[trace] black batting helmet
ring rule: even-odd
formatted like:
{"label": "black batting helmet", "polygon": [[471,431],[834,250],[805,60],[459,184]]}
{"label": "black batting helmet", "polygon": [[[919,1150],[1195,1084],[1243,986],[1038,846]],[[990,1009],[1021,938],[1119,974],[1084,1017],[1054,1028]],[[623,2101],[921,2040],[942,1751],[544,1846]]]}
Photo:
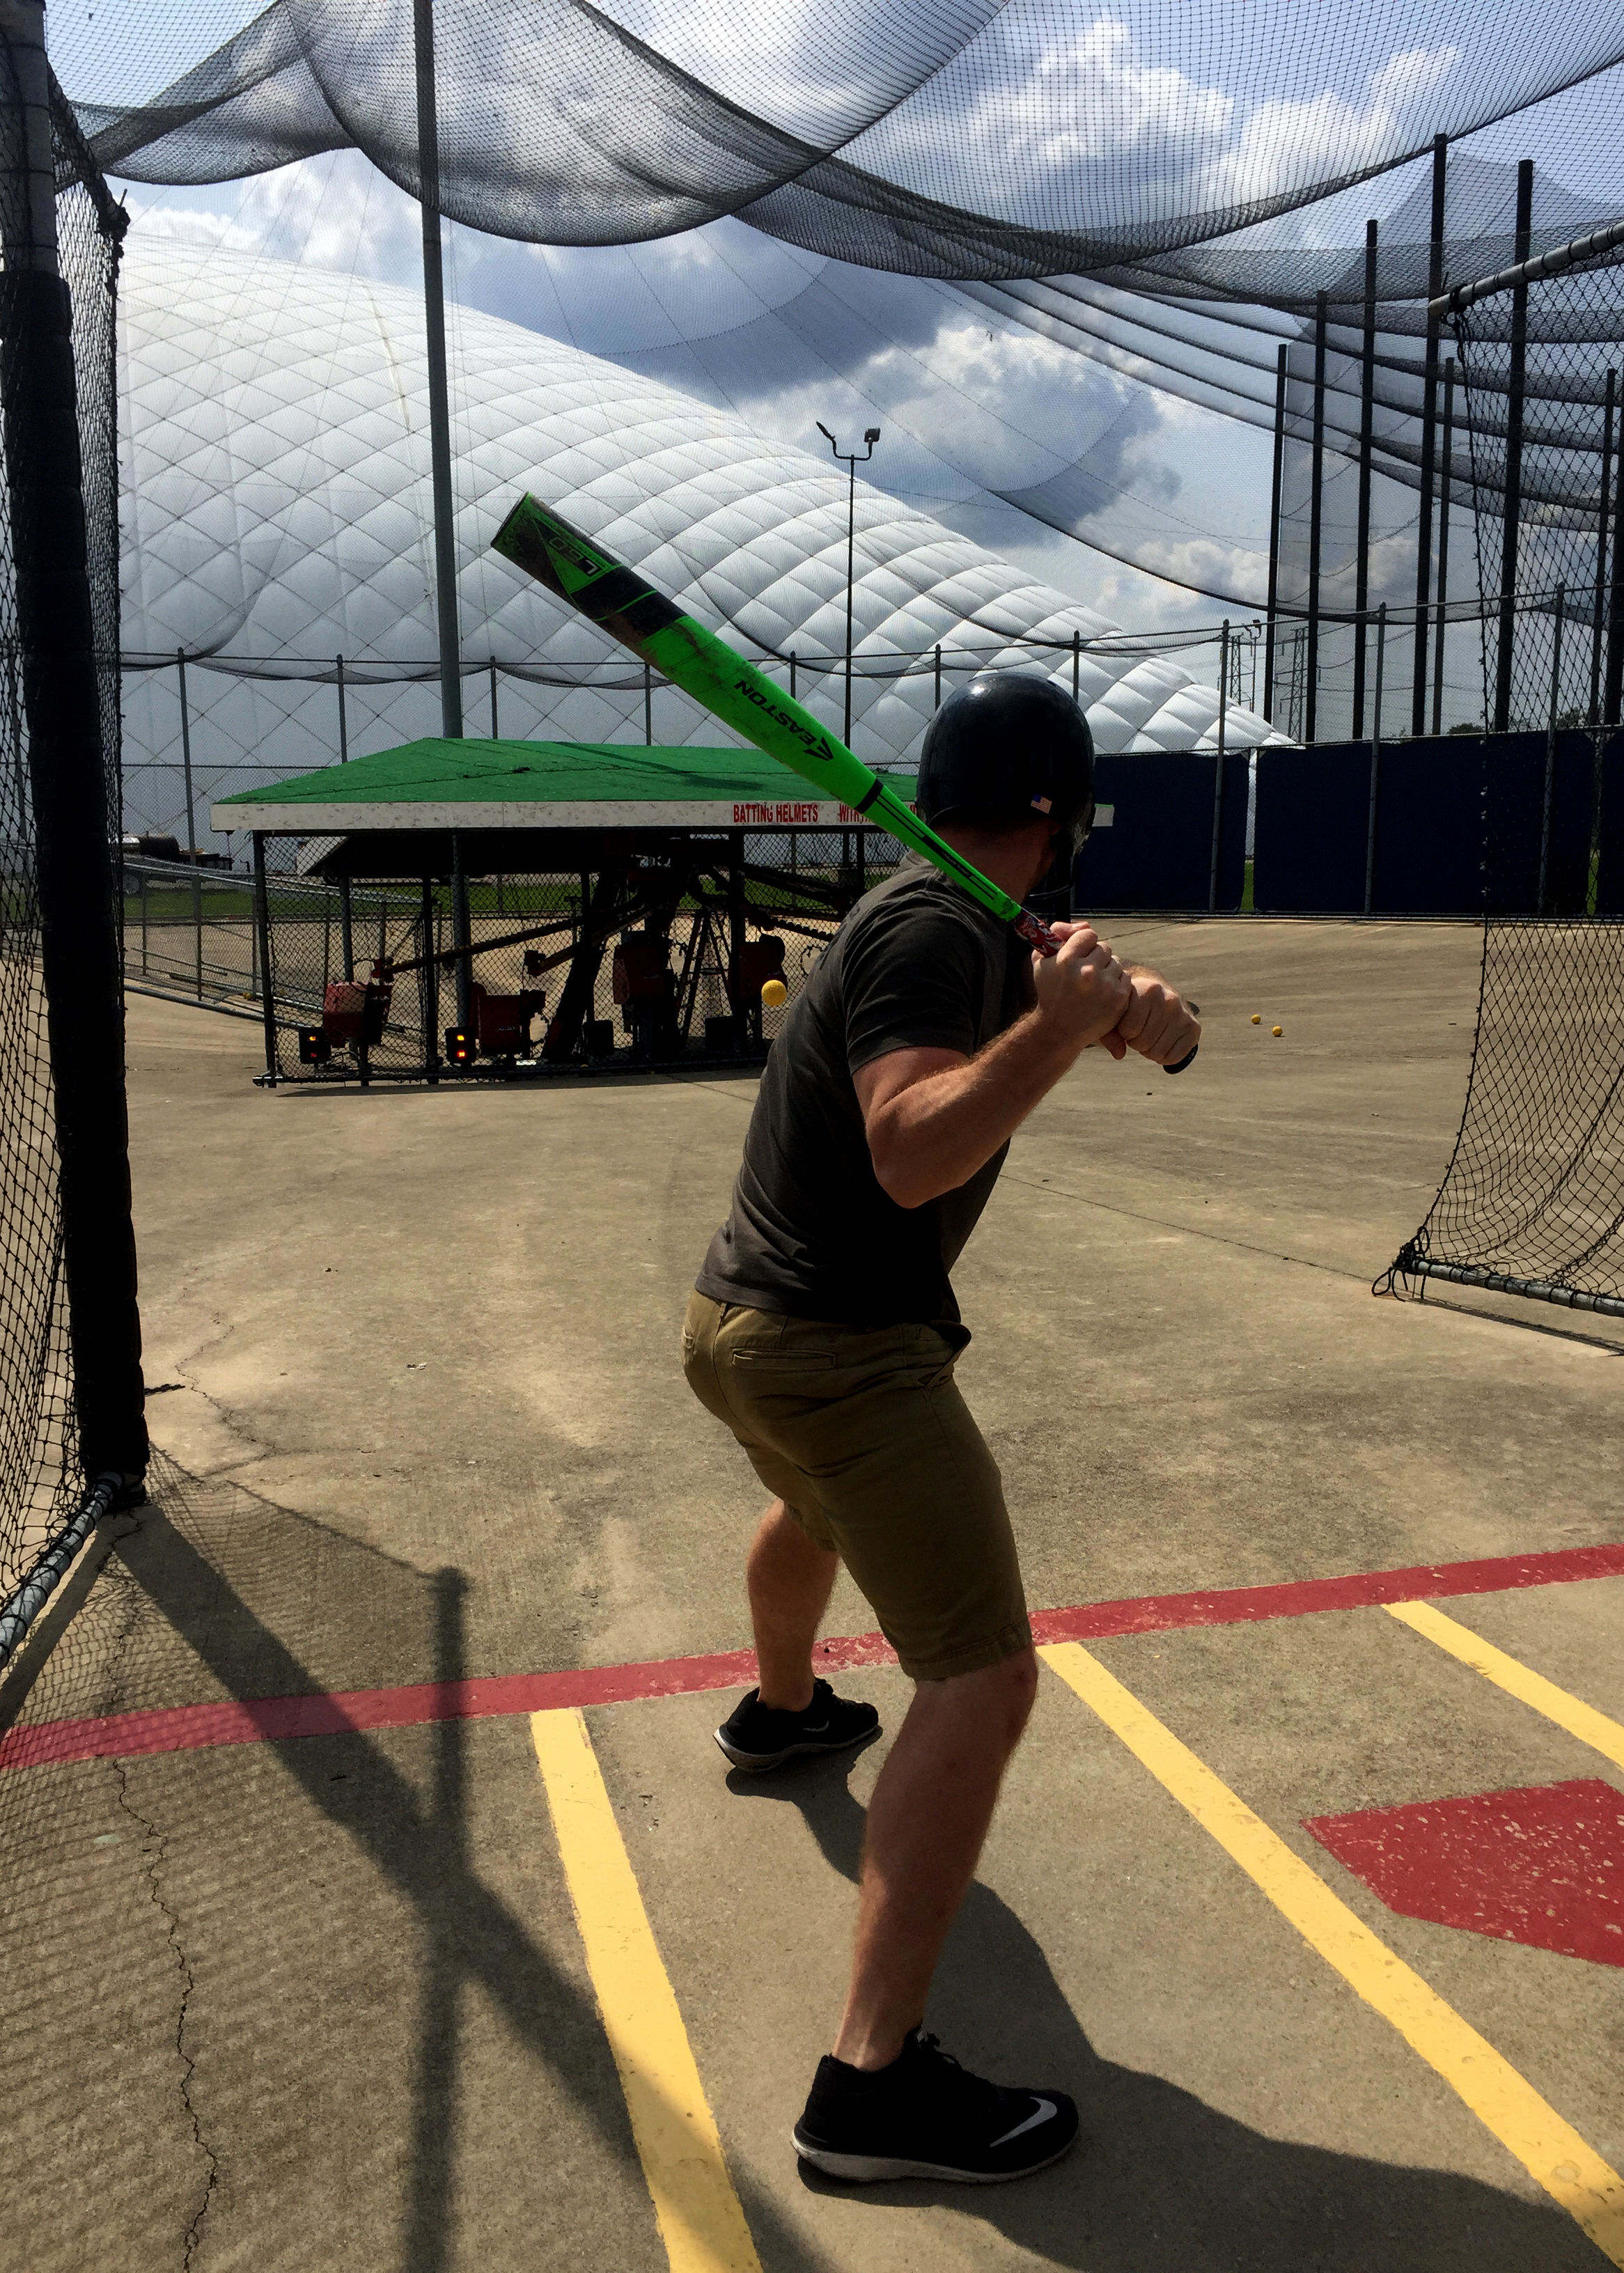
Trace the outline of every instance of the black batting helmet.
{"label": "black batting helmet", "polygon": [[933,827],[954,817],[1014,822],[1042,816],[1070,835],[1072,859],[1092,827],[1094,810],[1093,739],[1080,706],[1051,679],[1030,672],[980,672],[949,697],[934,715],[922,742],[915,799],[919,814]]}

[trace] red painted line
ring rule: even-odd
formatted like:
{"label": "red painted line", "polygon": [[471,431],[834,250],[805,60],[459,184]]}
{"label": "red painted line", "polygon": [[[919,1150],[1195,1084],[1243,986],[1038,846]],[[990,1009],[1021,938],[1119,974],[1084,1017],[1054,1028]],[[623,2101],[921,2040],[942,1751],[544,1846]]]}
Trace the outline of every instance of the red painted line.
{"label": "red painted line", "polygon": [[[746,1651],[603,1667],[244,1701],[234,1699],[20,1726],[0,1737],[0,1769],[148,1754],[651,1699],[744,1686],[756,1677],[755,1654]],[[1032,1624],[1039,1643],[1094,1639],[1319,1614],[1409,1600],[1470,1595],[1624,1574],[1624,1543],[1249,1587],[1129,1599],[1034,1613]],[[895,1655],[880,1634],[826,1639],[818,1645],[819,1663],[830,1671],[893,1662]]]}

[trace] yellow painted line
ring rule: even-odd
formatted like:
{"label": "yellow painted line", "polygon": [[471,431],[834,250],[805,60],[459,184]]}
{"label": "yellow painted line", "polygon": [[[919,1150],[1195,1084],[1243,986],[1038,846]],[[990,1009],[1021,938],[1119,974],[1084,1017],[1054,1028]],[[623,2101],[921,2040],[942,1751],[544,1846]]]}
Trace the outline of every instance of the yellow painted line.
{"label": "yellow painted line", "polygon": [[1624,1769],[1624,1727],[1565,1691],[1422,1600],[1383,1605],[1388,1613]]}
{"label": "yellow painted line", "polygon": [[536,1712],[531,1717],[532,1736],[591,1979],[620,2078],[635,2139],[673,2273],[761,2273],[760,2262],[732,2179],[668,1976],[661,1959],[580,1709]]}
{"label": "yellow painted line", "polygon": [[1447,2082],[1545,2190],[1570,2214],[1613,2264],[1624,2273],[1624,2181],[1502,2057],[1372,1931],[1279,1836],[1080,1645],[1060,1643],[1038,1653],[1242,1868],[1301,1935]]}

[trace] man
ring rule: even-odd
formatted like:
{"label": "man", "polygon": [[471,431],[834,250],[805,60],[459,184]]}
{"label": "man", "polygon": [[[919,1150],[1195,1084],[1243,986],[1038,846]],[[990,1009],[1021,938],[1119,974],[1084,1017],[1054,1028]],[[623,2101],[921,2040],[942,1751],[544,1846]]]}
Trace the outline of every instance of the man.
{"label": "man", "polygon": [[[1199,1039],[1191,1009],[1154,973],[1122,964],[1086,924],[1064,925],[1058,956],[1038,958],[949,879],[914,856],[853,909],[795,1001],[765,1067],[728,1216],[707,1254],[684,1326],[684,1369],[698,1397],[736,1435],[772,1498],[746,1565],[761,1681],[716,1733],[728,1760],[748,1772],[861,1744],[879,1732],[874,1707],[841,1699],[811,1670],[817,1629],[842,1558],[917,1688],[868,1808],[853,1974],[839,2029],[793,2134],[798,2153],[829,2173],[853,2180],[915,2175],[984,2182],[1018,2177],[1057,2159],[1076,2137],[1076,2106],[1060,2091],[1002,2088],[965,2072],[921,2030],[928,1991],[949,1927],[974,1873],[1000,1785],[1035,1695],[1036,1669],[1015,1546],[996,1467],[954,1383],[953,1364],[968,1340],[947,1275],[990,1196],[1013,1131],[1089,1046],[1176,1064]],[[1082,711],[1048,679],[983,673],[940,707],[923,741],[916,802],[922,815],[985,874],[1023,899],[1058,859],[1069,867],[1093,820],[1093,745]]]}

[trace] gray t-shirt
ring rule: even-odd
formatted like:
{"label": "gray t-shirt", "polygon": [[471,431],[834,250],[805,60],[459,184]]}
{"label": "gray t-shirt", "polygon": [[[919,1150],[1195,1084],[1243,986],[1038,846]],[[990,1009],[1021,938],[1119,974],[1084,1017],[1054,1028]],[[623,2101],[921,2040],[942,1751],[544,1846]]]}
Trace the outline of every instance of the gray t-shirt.
{"label": "gray t-shirt", "polygon": [[922,859],[910,854],[896,874],[868,894],[849,914],[792,1007],[764,1068],[727,1219],[715,1235],[696,1283],[699,1292],[718,1302],[866,1328],[907,1322],[936,1325],[966,1341],[948,1274],[985,1206],[1007,1152],[1006,1144],[965,1184],[912,1211],[889,1198],[875,1174],[853,1076],[862,1065],[904,1046],[945,1047],[971,1055],[1009,1026],[1034,1000],[1027,950],[1007,927]]}

